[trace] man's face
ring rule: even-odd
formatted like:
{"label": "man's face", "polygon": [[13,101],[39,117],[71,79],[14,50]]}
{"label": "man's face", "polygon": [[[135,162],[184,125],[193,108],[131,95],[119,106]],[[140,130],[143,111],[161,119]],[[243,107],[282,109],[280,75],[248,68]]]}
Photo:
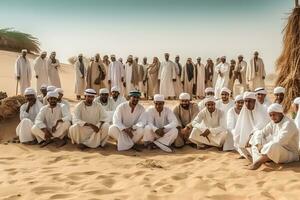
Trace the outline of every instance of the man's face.
{"label": "man's face", "polygon": [[206,95],[206,97],[213,96],[214,96],[214,92],[207,92]]}
{"label": "man's face", "polygon": [[132,105],[136,106],[138,104],[140,97],[136,96],[131,96],[129,101]]}
{"label": "man's face", "polygon": [[266,96],[266,94],[257,93],[259,94],[256,95],[259,102],[262,103],[263,103]]}
{"label": "man's face", "polygon": [[201,59],[199,57],[197,60],[197,63],[201,64],[199,63],[201,63]]}
{"label": "man's face", "polygon": [[45,88],[41,88],[40,90],[44,97],[45,95],[46,97],[47,91],[47,89]]}
{"label": "man's face", "polygon": [[22,56],[25,58],[27,54],[26,52],[22,52]]}
{"label": "man's face", "polygon": [[180,100],[180,106],[185,109],[188,109],[190,104],[190,100]]}
{"label": "man's face", "polygon": [[179,62],[180,61],[180,57],[178,56],[176,57],[175,58],[175,62]]}
{"label": "man's face", "polygon": [[244,104],[244,100],[240,100],[235,102],[235,106],[237,110],[241,110]]}
{"label": "man's face", "polygon": [[254,58],[256,58],[257,59],[259,54],[256,52],[254,54]]}
{"label": "man's face", "polygon": [[104,94],[100,94],[100,98],[101,102],[102,102],[106,103],[108,99],[109,95],[108,93],[102,93]]}
{"label": "man's face", "polygon": [[236,65],[235,61],[231,61],[230,64],[231,62],[231,66],[235,66]]}
{"label": "man's face", "polygon": [[187,61],[188,64],[191,64],[191,60],[189,58]]}
{"label": "man's face", "polygon": [[115,98],[117,98],[119,96],[119,92],[115,91],[112,92],[112,97]]}
{"label": "man's face", "polygon": [[58,99],[55,97],[49,97],[48,100],[49,104],[51,107],[55,107],[57,105]]}
{"label": "man's face", "polygon": [[221,58],[221,62],[224,63],[226,62],[226,58]]}
{"label": "man's face", "polygon": [[270,113],[269,114],[269,115],[271,119],[274,123],[278,123],[282,120],[283,116],[283,114],[282,113],[272,112]]}
{"label": "man's face", "polygon": [[91,95],[85,95],[85,102],[89,105],[91,105],[95,97]]}
{"label": "man's face", "polygon": [[111,57],[112,62],[116,61],[116,58],[115,57]]}
{"label": "man's face", "polygon": [[284,93],[278,93],[280,94],[275,94],[275,102],[281,104],[284,99]]}
{"label": "man's face", "polygon": [[29,95],[25,95],[26,101],[30,103],[34,103],[36,100],[36,99],[35,95],[31,94]]}
{"label": "man's face", "polygon": [[243,57],[239,56],[238,59],[240,63],[243,59]]}
{"label": "man's face", "polygon": [[160,101],[155,101],[157,102],[154,102],[156,110],[159,112],[162,112],[164,106],[164,102]]}
{"label": "man's face", "polygon": [[167,54],[165,54],[165,60],[168,61],[169,59],[169,55]]}
{"label": "man's face", "polygon": [[257,100],[253,99],[247,98],[244,100],[245,105],[248,110],[254,110],[255,106],[255,101]]}
{"label": "man's face", "polygon": [[132,64],[133,60],[132,58],[128,58],[127,60],[130,64],[131,62]]}
{"label": "man's face", "polygon": [[55,53],[52,53],[51,56],[52,59],[55,59],[56,55]]}
{"label": "man's face", "polygon": [[205,105],[207,109],[210,113],[213,113],[215,110],[215,102],[210,101],[205,104]]}
{"label": "man's face", "polygon": [[100,55],[98,53],[95,57],[96,62],[98,62],[100,58]]}
{"label": "man's face", "polygon": [[48,55],[46,54],[42,54],[41,57],[43,59]]}
{"label": "man's face", "polygon": [[146,64],[147,62],[147,58],[143,58],[143,63]]}
{"label": "man's face", "polygon": [[78,59],[81,63],[83,58],[82,56],[78,56]]}
{"label": "man's face", "polygon": [[223,102],[227,102],[229,99],[229,94],[228,93],[223,91],[221,94],[221,97]]}

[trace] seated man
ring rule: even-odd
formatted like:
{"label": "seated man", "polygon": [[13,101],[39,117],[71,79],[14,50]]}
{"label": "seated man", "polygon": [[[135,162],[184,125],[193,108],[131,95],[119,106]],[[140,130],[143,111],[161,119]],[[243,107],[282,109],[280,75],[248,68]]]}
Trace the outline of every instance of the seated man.
{"label": "seated man", "polygon": [[107,117],[106,112],[99,104],[93,101],[96,95],[96,91],[92,89],[86,89],[84,94],[85,100],[77,104],[74,111],[73,118],[73,125],[69,129],[69,137],[73,144],[78,144],[79,149],[83,150],[88,147],[91,148],[104,147],[108,138],[108,133],[109,123],[105,122]]}
{"label": "seated man", "polygon": [[265,109],[267,109],[271,103],[267,97],[267,92],[264,88],[260,87],[261,88],[256,88],[255,91],[257,99],[257,101],[265,107]]}
{"label": "seated man", "polygon": [[64,104],[68,109],[69,111],[70,109],[70,105],[68,101],[64,99],[63,100],[64,92],[61,88],[56,88],[55,91],[59,94],[58,98],[58,102],[56,103]]}
{"label": "seated man", "polygon": [[277,163],[287,163],[295,161],[299,161],[298,146],[299,148],[299,134],[296,126],[294,122],[283,114],[283,106],[277,103],[269,105],[268,112],[272,121],[266,125],[263,129],[255,132],[250,141],[253,163],[250,167],[251,170],[255,170],[259,168],[263,163],[270,161]]}
{"label": "seated man", "polygon": [[225,128],[221,126],[221,119],[223,114],[220,110],[215,107],[215,98],[213,97],[208,97],[210,98],[206,98],[205,109],[199,112],[199,113],[195,118],[192,123],[193,129],[189,138],[189,140],[197,145],[198,149],[207,147],[205,145],[218,147],[221,148],[223,145],[227,136],[227,132]]}
{"label": "seated man", "polygon": [[107,120],[105,121],[112,122],[112,118],[114,113],[113,106],[113,102],[111,98],[109,98],[109,90],[106,88],[101,88],[99,91],[99,96],[94,99],[94,101],[100,105],[106,111],[107,115]]}
{"label": "seated man", "polygon": [[44,83],[42,86],[41,84],[40,90],[41,94],[37,96],[37,99],[42,103],[43,103],[43,99],[46,97],[47,93],[47,87]]}
{"label": "seated man", "polygon": [[[50,92],[55,91],[56,87],[51,85],[46,87],[48,88],[46,89],[48,94],[49,91]],[[43,99],[43,103],[42,101],[43,105],[47,105],[48,103],[47,94]]]}
{"label": "seated man", "polygon": [[221,99],[217,100],[216,103],[216,107],[224,113],[224,119],[223,119],[225,123],[224,126],[225,127],[227,126],[226,122],[227,114],[228,110],[233,107],[234,107],[234,101],[230,98],[231,94],[231,90],[225,87],[224,86],[221,90]]}
{"label": "seated man", "polygon": [[225,141],[223,148],[224,151],[234,150],[235,149],[234,145],[233,136],[235,129],[236,123],[241,110],[244,104],[243,96],[242,95],[238,95],[235,99],[235,106],[229,109],[229,110],[227,113],[227,118],[226,116],[227,121],[226,122],[226,126],[228,131],[228,135]]}
{"label": "seated man", "polygon": [[180,104],[176,106],[173,110],[178,122],[177,128],[178,130],[178,135],[173,145],[177,148],[183,147],[186,143],[190,143],[188,139],[192,130],[192,121],[196,116],[199,112],[199,109],[197,104],[190,101],[190,95],[187,93],[181,93],[179,96]]}
{"label": "seated man", "polygon": [[43,147],[51,143],[55,140],[57,141],[57,147],[60,147],[66,144],[64,137],[66,135],[71,123],[71,115],[68,109],[65,105],[57,103],[58,99],[58,93],[54,91],[47,93],[47,96],[49,104],[42,107],[35,120],[34,126],[31,128],[32,133],[36,138],[39,144]]}
{"label": "seated man", "polygon": [[146,122],[145,114],[145,110],[143,106],[139,102],[141,94],[139,91],[134,90],[129,93],[130,98],[128,102],[121,103],[117,108],[113,116],[113,123],[109,129],[108,134],[117,141],[117,147],[118,151],[128,150],[132,148],[136,150],[140,150],[134,145],[139,142],[143,136],[144,126]]}
{"label": "seated man", "polygon": [[199,108],[199,112],[200,111],[205,108],[205,101],[206,103],[205,98],[206,98],[209,97],[213,96],[215,95],[214,90],[215,89],[211,87],[207,87],[205,90],[205,96],[206,97],[198,103]]}
{"label": "seated man", "polygon": [[164,151],[168,152],[172,152],[171,145],[175,140],[178,134],[177,125],[177,121],[175,116],[171,109],[164,106],[164,96],[159,94],[154,94],[154,101],[155,107],[150,107],[147,111],[147,126],[146,124],[143,140],[145,144],[148,148],[152,148],[155,145]]}
{"label": "seated man", "polygon": [[276,87],[273,92],[275,97],[275,99],[274,103],[282,104],[283,100],[284,100],[285,92],[285,88],[281,87]]}
{"label": "seated man", "polygon": [[115,111],[117,107],[117,106],[126,101],[126,99],[124,97],[120,95],[120,89],[116,86],[115,86],[111,88],[111,98],[113,103],[112,108],[113,111]]}
{"label": "seated man", "polygon": [[16,134],[19,138],[20,142],[26,144],[36,144],[36,139],[32,136],[31,129],[33,125],[35,119],[40,110],[43,106],[43,104],[39,101],[37,99],[35,90],[31,88],[26,88],[24,94],[27,102],[20,107],[20,122],[16,129]]}

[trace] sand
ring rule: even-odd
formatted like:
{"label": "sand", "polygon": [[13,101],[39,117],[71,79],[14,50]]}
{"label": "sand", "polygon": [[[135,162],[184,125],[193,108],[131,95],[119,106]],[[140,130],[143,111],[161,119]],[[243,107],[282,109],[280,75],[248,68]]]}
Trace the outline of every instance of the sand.
{"label": "sand", "polygon": [[[79,151],[74,145],[69,144],[60,149],[50,145],[42,149],[37,146],[29,146],[4,142],[14,136],[18,119],[16,118],[0,122],[0,199],[40,199],[84,199],[88,200],[97,199],[130,199],[134,200],[145,199],[155,200],[160,199],[214,199],[218,200],[253,199],[299,199],[300,185],[300,162],[283,165],[270,164],[262,166],[258,171],[247,171],[247,161],[237,159],[238,154],[230,152],[221,152],[214,148],[199,151],[188,147],[181,149],[176,149],[174,153],[168,154],[158,150],[138,152],[133,151],[117,152],[114,145],[110,144],[104,149],[91,149],[84,152]],[[12,76],[15,53],[0,52],[0,78],[1,90],[7,91],[9,95],[14,94],[15,87],[11,84],[4,84],[8,81],[13,82]],[[62,74],[62,84],[68,86],[72,85],[73,76],[72,67],[65,65],[65,70]],[[73,88],[65,88],[67,97],[74,98]],[[175,105],[175,101],[170,101],[166,104],[171,107]],[[151,102],[143,103],[148,106]]]}

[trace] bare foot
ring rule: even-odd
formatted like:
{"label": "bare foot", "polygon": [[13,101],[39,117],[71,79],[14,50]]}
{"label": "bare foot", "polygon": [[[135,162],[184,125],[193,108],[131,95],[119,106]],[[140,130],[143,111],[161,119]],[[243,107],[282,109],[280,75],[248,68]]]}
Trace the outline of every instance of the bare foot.
{"label": "bare foot", "polygon": [[263,164],[259,162],[256,162],[254,163],[249,166],[249,170],[256,170]]}
{"label": "bare foot", "polygon": [[41,143],[40,148],[41,148],[45,147],[53,142],[53,140],[51,139],[47,139],[49,140],[45,140],[45,141]]}
{"label": "bare foot", "polygon": [[67,144],[66,140],[62,139],[58,139],[60,140],[55,141],[56,147],[59,148]]}

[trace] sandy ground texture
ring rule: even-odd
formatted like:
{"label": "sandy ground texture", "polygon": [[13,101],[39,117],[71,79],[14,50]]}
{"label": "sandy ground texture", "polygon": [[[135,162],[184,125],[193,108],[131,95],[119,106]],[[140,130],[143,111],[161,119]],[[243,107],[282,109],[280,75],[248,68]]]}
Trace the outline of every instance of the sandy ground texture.
{"label": "sandy ground texture", "polygon": [[[262,166],[258,171],[251,171],[247,170],[248,161],[238,159],[238,154],[231,152],[221,152],[214,148],[203,150],[196,150],[190,147],[175,150],[175,153],[168,154],[158,150],[137,152],[133,151],[117,152],[114,144],[110,143],[103,149],[92,149],[82,152],[70,143],[60,149],[50,145],[42,149],[37,146],[29,146],[5,142],[14,136],[18,119],[16,118],[0,122],[0,199],[10,200],[19,199],[37,199],[41,200],[52,199],[84,199],[88,200],[105,199],[119,200],[128,199],[136,200],[143,199],[155,200],[166,199],[189,199],[193,200],[204,199],[224,200],[259,199],[299,199],[300,189],[300,162],[283,165],[270,164]],[[0,90],[5,90],[10,95],[14,95],[15,88],[13,76],[13,67],[16,53],[0,52]],[[61,74],[62,82],[68,98],[74,97],[73,90],[73,71],[71,66],[65,64]],[[173,107],[177,101],[168,101],[166,105]],[[152,102],[143,102],[144,106],[149,106]],[[72,102],[72,107],[76,104]]]}

